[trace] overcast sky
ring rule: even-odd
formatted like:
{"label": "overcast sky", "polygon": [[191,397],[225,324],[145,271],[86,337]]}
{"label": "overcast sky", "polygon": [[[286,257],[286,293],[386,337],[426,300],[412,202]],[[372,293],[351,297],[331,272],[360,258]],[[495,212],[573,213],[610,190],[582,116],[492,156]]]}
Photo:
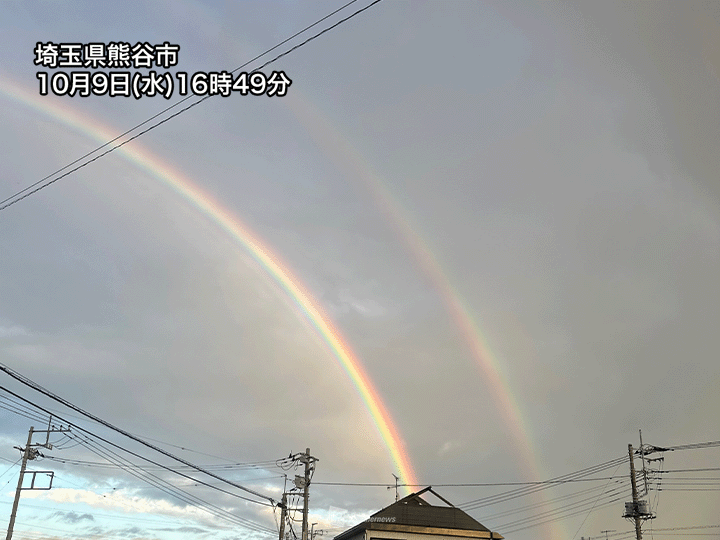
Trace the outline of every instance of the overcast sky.
{"label": "overcast sky", "polygon": [[[411,473],[421,485],[542,481],[626,456],[628,443],[667,446],[720,440],[719,350],[720,294],[720,10],[718,2],[485,2],[385,0],[264,69],[282,71],[293,81],[285,97],[230,96],[208,99],[118,150],[0,212],[0,362],[92,413],[198,464],[269,462],[309,448],[319,460],[311,492],[310,520],[333,535],[394,501],[395,491],[381,487],[327,486],[320,482],[393,483],[399,467],[361,392],[312,320],[270,268],[224,226],[218,214],[204,211],[167,182],[180,182],[217,202],[306,293],[362,367],[395,427]],[[179,44],[178,71],[230,71],[341,6],[341,2],[2,2],[0,10],[0,201],[46,176],[181,99],[41,96],[36,71],[57,72],[34,64],[36,42]],[[31,468],[56,471],[52,491],[23,492],[14,538],[252,539],[269,537],[197,509],[121,470],[71,462],[104,461],[83,443],[54,435],[61,445]],[[620,515],[630,494],[627,462],[598,473],[603,480],[573,483],[495,505],[464,508],[481,523],[513,540],[577,538],[633,529]],[[655,529],[718,524],[718,472],[663,473],[663,492],[651,483]],[[15,464],[30,426],[42,423],[0,408],[0,515],[8,519],[20,467]],[[153,471],[236,516],[276,530],[271,510]],[[230,478],[279,500],[286,470],[266,466],[223,471]],[[651,467],[669,470],[719,467],[720,448],[669,452]],[[515,487],[447,487],[435,489],[457,506]],[[90,422],[76,421],[94,433],[164,463],[168,460]],[[2,376],[2,385],[75,421],[75,414]],[[272,57],[370,2],[362,0],[263,59]],[[0,407],[16,399],[3,394]]]}

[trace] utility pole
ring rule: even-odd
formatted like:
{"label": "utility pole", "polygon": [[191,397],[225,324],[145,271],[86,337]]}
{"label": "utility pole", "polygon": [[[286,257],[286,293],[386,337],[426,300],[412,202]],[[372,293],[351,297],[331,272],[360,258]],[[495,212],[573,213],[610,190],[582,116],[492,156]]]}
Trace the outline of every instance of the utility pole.
{"label": "utility pole", "polygon": [[31,445],[34,428],[31,425],[29,432],[26,446],[24,450],[19,478],[14,501],[11,513],[10,521],[7,533],[6,540],[11,540],[21,493],[23,481],[28,459],[32,459],[36,456],[30,458],[31,452]]}
{"label": "utility pole", "polygon": [[606,536],[606,540],[608,540],[608,533],[611,532],[615,532],[615,530],[604,530],[606,531],[601,531],[601,535],[603,532]]}
{"label": "utility pole", "polygon": [[[7,533],[6,540],[11,540],[22,489],[51,489],[49,488],[35,488],[35,474],[45,472],[52,475],[52,471],[32,471],[33,476],[30,488],[23,488],[23,482],[28,461],[36,459],[40,453],[37,449],[33,448],[33,446],[43,447],[49,449],[53,449],[49,441],[50,433],[70,431],[61,427],[57,429],[51,427],[52,416],[49,418],[47,430],[36,430],[31,426],[29,432],[26,446],[24,448],[15,447],[23,452],[21,468],[19,478]],[[40,443],[32,444],[32,438],[34,433],[47,433],[45,443]],[[52,477],[51,475],[50,487],[52,487]]]}
{"label": "utility pole", "polygon": [[628,444],[628,448],[630,461],[630,470],[632,491],[633,507],[633,515],[635,526],[636,536],[636,540],[642,540],[641,524],[641,519],[639,513],[639,509],[637,488],[635,474],[633,450],[632,444]]}
{"label": "utility pole", "polygon": [[309,493],[310,477],[311,471],[314,471],[314,463],[318,460],[310,455],[310,450],[308,447],[304,456],[299,460],[305,464],[305,470],[303,486],[304,489],[303,494],[303,507],[302,530],[302,540],[308,540],[308,513]]}
{"label": "utility pole", "polygon": [[283,493],[280,506],[281,508],[281,515],[279,535],[279,540],[284,540],[286,515],[287,515],[287,494]]}

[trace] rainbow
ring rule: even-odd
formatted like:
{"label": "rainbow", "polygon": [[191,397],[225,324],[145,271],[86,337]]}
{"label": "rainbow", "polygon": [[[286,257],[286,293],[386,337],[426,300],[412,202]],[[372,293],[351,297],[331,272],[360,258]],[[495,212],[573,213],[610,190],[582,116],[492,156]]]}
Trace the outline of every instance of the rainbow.
{"label": "rainbow", "polygon": [[[409,485],[417,485],[416,475],[403,441],[388,411],[366,372],[348,344],[300,282],[270,249],[264,244],[234,215],[180,172],[164,161],[133,142],[116,150],[136,166],[170,187],[200,212],[209,217],[217,226],[231,237],[253,257],[294,302],[302,314],[312,325],[355,386],[390,455],[391,459],[403,482]],[[47,115],[103,143],[116,137],[112,129],[87,116],[81,114],[69,107],[58,103],[47,97],[42,97],[22,87],[3,74],[0,78],[0,93],[17,103]]]}
{"label": "rainbow", "polygon": [[[549,477],[538,461],[537,454],[529,424],[524,417],[520,405],[514,396],[506,374],[502,369],[503,363],[494,353],[461,295],[452,285],[441,265],[413,224],[410,213],[404,210],[379,176],[350,141],[332,125],[321,111],[315,107],[295,89],[283,98],[282,102],[298,118],[318,143],[318,147],[342,170],[348,172],[367,188],[386,217],[387,222],[394,226],[398,235],[431,282],[441,298],[448,314],[460,330],[467,346],[488,387],[493,394],[500,413],[511,431],[515,442],[515,450],[527,474],[536,481]],[[547,539],[567,536],[564,527],[547,525],[545,529]],[[205,9],[200,8],[195,12],[216,23],[216,16],[207,14]],[[237,50],[239,43],[233,42],[230,49]]]}
{"label": "rainbow", "polygon": [[[516,444],[515,450],[527,474],[536,480],[542,480],[548,476],[538,462],[536,450],[528,423],[523,416],[519,402],[514,398],[500,359],[494,354],[458,291],[453,288],[441,265],[412,223],[409,212],[405,211],[378,175],[353,145],[325,118],[324,114],[305,99],[301,99],[296,91],[289,93],[283,100],[299,118],[317,142],[319,148],[324,149],[340,169],[350,174],[367,188],[386,217],[387,222],[394,226],[397,234],[432,283],[442,300],[449,315],[460,330],[471,353],[498,405],[499,410],[512,434]],[[546,525],[547,538],[553,538],[567,536],[563,526]]]}

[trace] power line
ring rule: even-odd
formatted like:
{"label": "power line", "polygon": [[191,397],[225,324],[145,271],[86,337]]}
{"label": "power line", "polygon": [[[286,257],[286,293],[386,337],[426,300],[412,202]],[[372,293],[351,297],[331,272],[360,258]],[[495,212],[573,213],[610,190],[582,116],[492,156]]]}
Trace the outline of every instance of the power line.
{"label": "power line", "polygon": [[[42,182],[52,177],[59,172],[64,170],[123,137],[192,97],[188,96],[150,118],[139,124],[80,158],[0,202],[0,211],[4,210],[13,205],[97,160],[177,116],[208,99],[215,96],[207,95],[131,137],[73,168],[61,175],[43,184]],[[365,11],[383,0],[375,0],[369,4],[310,37],[273,58],[252,71],[251,73],[257,72],[278,60]],[[302,33],[353,3],[353,0],[310,26],[260,55],[257,58],[273,50],[282,44]],[[253,59],[232,71],[233,73],[256,59]]]}
{"label": "power line", "polygon": [[[436,487],[492,487],[515,486],[524,486],[545,485],[562,484],[578,482],[588,482],[606,480],[622,479],[625,476],[613,476],[609,477],[582,478],[563,480],[528,481],[522,482],[496,482],[474,483],[435,483],[431,482],[422,484],[410,484],[398,483],[397,487],[425,487],[429,485]],[[317,485],[356,487],[379,487],[394,488],[396,484],[384,483],[363,483],[341,482],[312,482]]]}
{"label": "power line", "polygon": [[497,512],[494,514],[484,514],[483,519],[490,519],[503,517],[550,505],[555,502],[576,498],[589,493],[596,492],[599,490],[604,490],[606,486],[594,486],[594,487],[556,497],[539,502],[513,509]]}
{"label": "power line", "polygon": [[[77,163],[125,136],[172,109],[193,97],[189,95],[164,109],[142,122],[136,125],[107,142],[68,164],[0,202],[1,205],[21,194]],[[229,73],[234,73],[269,53],[322,22],[359,0],[351,0],[351,1],[332,12],[284,40],[274,46],[234,69]]]}
{"label": "power line", "polygon": [[[530,524],[526,524],[522,526],[517,526],[521,524],[507,524],[508,530],[504,530],[504,534],[508,534],[551,523],[564,520],[571,517],[584,513],[587,508],[580,508],[582,509],[577,509],[573,512],[562,514],[555,516],[548,516],[549,519]],[[624,499],[624,495],[607,501],[595,507],[597,509],[603,508],[614,504]]]}
{"label": "power line", "polygon": [[720,441],[712,441],[714,442],[692,443],[693,444],[680,445],[667,448],[672,451],[678,450],[701,449],[716,447],[720,446]]}
{"label": "power line", "polygon": [[[242,517],[236,516],[225,510],[215,506],[194,495],[189,494],[156,475],[141,469],[131,462],[98,442],[94,442],[88,437],[78,437],[69,433],[70,438],[77,441],[90,451],[116,465],[128,473],[162,491],[179,499],[188,504],[192,504],[222,518],[259,532],[274,533],[273,530]],[[52,415],[57,419],[82,432],[86,433],[90,436],[129,454],[154,464],[163,469],[215,490],[240,499],[258,504],[265,504],[233,493],[197,479],[169,467],[165,466],[105,439],[81,427],[67,421],[58,415]],[[5,388],[0,388],[23,401],[30,402]],[[44,411],[42,407],[32,404],[32,406]]]}
{"label": "power line", "polygon": [[689,472],[695,472],[720,471],[720,467],[711,468],[702,468],[682,469],[662,470],[656,472],[662,473],[666,473]]}
{"label": "power line", "polygon": [[[572,540],[574,540],[587,520],[587,519],[594,509],[597,503],[602,496],[606,495],[607,491],[607,487],[609,486],[610,482],[609,480],[602,493],[598,496],[590,509],[578,528]],[[615,471],[615,473],[620,466],[619,464]]]}
{"label": "power line", "polygon": [[[624,498],[626,495],[627,490],[626,486],[620,486],[609,491],[602,493],[598,496],[585,498],[581,500],[544,511],[527,517],[518,519],[499,525],[495,528],[508,532],[519,530],[518,527],[526,528],[543,524],[549,521],[539,521],[550,517],[553,521],[584,513],[588,510],[593,510],[613,503]],[[598,504],[601,500],[602,504]]]}
{"label": "power line", "polygon": [[[149,458],[121,446],[93,433],[86,429],[65,419],[55,413],[53,416],[65,424],[89,435],[127,453],[173,473],[193,481],[224,492],[224,490],[165,465],[159,463]],[[266,503],[238,495],[226,492],[237,498],[265,506],[272,506],[272,503]],[[0,389],[12,395],[21,400],[31,404],[30,401],[1,386]],[[229,481],[212,473],[204,473],[209,475],[231,485],[235,486],[235,483]],[[45,409],[38,405],[32,404],[35,407],[46,412]],[[195,468],[201,472],[206,472],[200,469]]]}
{"label": "power line", "polygon": [[689,444],[663,447],[659,447],[652,445],[644,445],[643,450],[644,454],[646,455],[657,452],[661,452],[681,450],[705,449],[707,448],[720,447],[720,441],[713,441],[709,442],[693,443]]}
{"label": "power line", "polygon": [[[292,457],[272,460],[264,460],[249,462],[235,462],[228,458],[199,451],[150,437],[133,434],[144,439],[160,443],[164,445],[177,448],[184,451],[215,458],[227,462],[229,467],[239,469],[246,465],[249,468],[265,469],[272,465],[282,468],[282,464],[291,461]],[[36,411],[29,407],[0,395],[0,404],[4,399],[13,406],[36,416],[27,416],[25,417],[46,424],[49,422],[49,416],[44,417],[39,415]],[[50,407],[45,407],[50,417],[61,410]],[[74,446],[67,446],[52,442],[54,449],[72,448]],[[63,411],[64,415],[70,418],[74,418],[82,421],[82,417],[69,414]],[[224,465],[209,465],[208,468],[222,468]],[[60,440],[62,441],[65,435]]]}
{"label": "power line", "polygon": [[573,482],[581,478],[586,478],[593,475],[621,464],[628,460],[628,457],[624,456],[610,461],[571,473],[550,479],[542,483],[518,488],[498,494],[477,499],[460,504],[459,507],[465,510],[473,510],[482,507],[500,503],[519,497],[527,495],[556,486]]}
{"label": "power line", "polygon": [[6,474],[11,471],[14,467],[16,467],[18,463],[22,460],[22,457],[20,457],[13,463],[12,464],[4,473],[0,474],[0,478],[2,478]]}
{"label": "power line", "polygon": [[[9,368],[3,364],[0,364],[0,371],[4,372],[19,382],[42,394],[87,417],[102,425],[127,437],[174,460],[205,474],[235,487],[262,499],[269,501],[271,505],[276,505],[275,501],[270,497],[224,478],[212,472],[207,470],[150,443],[88,412],[51,392],[28,378]],[[252,501],[258,503],[258,501]]]}
{"label": "power line", "polygon": [[48,417],[42,417],[37,411],[18,403],[8,399],[4,396],[0,396],[0,408],[31,420],[38,421],[44,424],[48,422]]}
{"label": "power line", "polygon": [[[70,465],[93,467],[106,467],[109,466],[105,463],[90,461],[46,456],[50,459]],[[227,465],[221,464],[223,465],[198,465],[209,470],[221,470],[236,471],[248,469],[255,470],[259,470],[255,467],[237,467],[231,464]],[[192,469],[192,467],[180,466],[176,469]],[[158,468],[156,467],[149,466],[143,468],[147,469]],[[55,449],[58,446],[53,445]],[[272,476],[275,477],[282,477],[280,476]]]}
{"label": "power line", "polygon": [[[188,493],[183,489],[173,485],[153,473],[138,468],[132,463],[115,452],[99,443],[88,439],[80,440],[84,447],[99,456],[117,465],[127,473],[186,503],[203,509],[216,516],[259,532],[274,532],[273,530],[242,517],[233,514],[194,495]],[[224,490],[220,489],[224,493],[234,495]]]}

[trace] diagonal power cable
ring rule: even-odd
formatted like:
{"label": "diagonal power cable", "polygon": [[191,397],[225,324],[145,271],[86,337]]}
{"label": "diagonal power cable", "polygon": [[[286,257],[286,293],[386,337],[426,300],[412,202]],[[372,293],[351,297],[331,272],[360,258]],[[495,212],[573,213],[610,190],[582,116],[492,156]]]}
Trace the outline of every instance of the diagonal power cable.
{"label": "diagonal power cable", "polygon": [[272,505],[277,504],[272,498],[227,479],[221,476],[171,453],[144,440],[86,411],[48,390],[24,376],[0,363],[0,370],[21,383],[59,403],[108,428],[129,438],[134,441],[143,445],[165,456],[234,487],[240,489],[257,497],[268,501]]}
{"label": "diagonal power cable", "polygon": [[[144,130],[114,146],[91,159],[80,164],[61,175],[50,180],[49,179],[109,145],[193,97],[190,95],[159,112],[146,120],[67,165],[10,196],[0,202],[0,212],[58,181],[119,148],[206,100],[216,96],[208,95],[194,102],[166,118],[152,125]],[[280,54],[256,68],[250,73],[254,73],[273,63],[370,8],[383,0],[375,0],[366,6],[356,11]],[[353,0],[326,16],[251,60],[231,71],[233,73],[299,35],[358,0]]]}

